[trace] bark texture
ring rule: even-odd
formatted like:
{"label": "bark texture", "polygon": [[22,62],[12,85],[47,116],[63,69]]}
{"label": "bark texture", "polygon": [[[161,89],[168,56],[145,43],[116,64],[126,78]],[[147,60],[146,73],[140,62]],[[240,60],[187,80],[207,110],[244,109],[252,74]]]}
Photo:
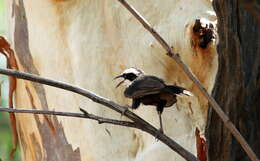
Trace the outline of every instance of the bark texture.
{"label": "bark texture", "polygon": [[[196,97],[188,98],[178,98],[178,104],[164,110],[163,118],[165,133],[191,152],[196,154],[196,139],[203,136],[207,118],[208,102],[200,93],[196,87],[187,77],[173,60],[166,55],[165,51],[151,35],[143,27],[119,2],[112,0],[42,0],[35,1],[25,0],[13,0],[9,1],[11,8],[11,26],[10,35],[20,70],[63,81],[85,88],[121,104],[130,104],[131,101],[123,96],[123,88],[114,89],[116,83],[112,79],[126,68],[133,67],[139,68],[150,74],[163,78],[167,84],[174,84],[182,86],[193,92]],[[23,160],[30,161],[36,160],[41,161],[46,160],[79,161],[126,161],[130,160],[141,161],[170,161],[175,160],[180,161],[184,159],[147,134],[136,130],[109,125],[100,125],[92,121],[59,117],[47,117],[22,114],[16,114],[23,156]],[[218,66],[216,50],[216,44],[214,40],[214,24],[216,20],[210,0],[166,0],[162,2],[157,0],[132,1],[128,1],[139,11],[173,48],[210,93],[212,91]],[[17,108],[29,108],[76,112],[81,107],[94,114],[101,116],[118,119],[125,119],[116,113],[77,95],[50,87],[37,84],[22,80],[18,80],[15,100]],[[158,127],[158,115],[154,107],[142,106],[135,112],[150,123]],[[199,131],[195,137],[195,131],[198,127]]]}
{"label": "bark texture", "polygon": [[[229,116],[232,122],[234,123],[256,153],[259,158],[260,156],[260,108],[260,25],[256,23],[256,18],[246,11],[238,0],[232,0],[228,1],[224,0],[215,0],[213,3],[218,19],[218,24],[219,44],[217,49],[219,57],[219,67],[214,92],[215,99]],[[209,149],[208,153],[210,161],[247,161],[249,160],[246,154],[241,147],[224,126],[215,112],[210,112],[209,122],[207,130],[209,142]]]}

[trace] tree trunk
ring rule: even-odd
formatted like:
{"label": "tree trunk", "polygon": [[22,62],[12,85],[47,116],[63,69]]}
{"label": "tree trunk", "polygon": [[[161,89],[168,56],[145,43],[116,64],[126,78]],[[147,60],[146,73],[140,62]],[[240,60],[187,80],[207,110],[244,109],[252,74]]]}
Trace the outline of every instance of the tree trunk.
{"label": "tree trunk", "polygon": [[[119,2],[112,0],[14,0],[10,2],[11,10],[10,14],[11,24],[10,33],[18,64],[19,70],[74,84],[87,89],[121,104],[128,104],[132,102],[123,96],[123,88],[114,89],[117,83],[112,79],[126,68],[133,67],[140,68],[147,73],[163,78],[167,84],[174,84],[182,86],[193,92],[195,96],[191,98],[179,97],[177,105],[164,110],[162,116],[165,133],[191,152],[197,154],[196,141],[200,144],[203,137],[207,119],[208,102],[173,60],[166,55],[164,50],[158,43]],[[23,156],[23,160],[30,161],[76,161],[80,160],[89,161],[125,161],[129,160],[144,161],[183,161],[181,157],[153,137],[143,132],[129,128],[125,128],[104,124],[100,125],[93,121],[62,117],[51,117],[39,115],[17,114],[17,123]],[[129,1],[150,23],[174,49],[210,93],[214,84],[218,66],[216,50],[216,42],[214,34],[214,26],[216,19],[210,0],[188,0],[184,1],[176,0],[139,0],[135,1]],[[93,114],[118,119],[125,119],[116,113],[83,97],[50,87],[18,79],[15,100],[16,108],[27,108],[46,109],[58,111],[71,111],[78,112],[80,107]],[[155,126],[159,127],[158,115],[154,107],[141,106],[136,113]],[[203,155],[203,147],[198,149]]]}
{"label": "tree trunk", "polygon": [[[215,0],[213,4],[218,18],[218,32],[220,41],[218,46],[219,66],[215,87],[213,92],[216,100],[227,114],[256,153],[259,158],[260,156],[260,108],[260,25],[256,23],[256,18],[251,15],[237,0]],[[249,160],[246,154],[241,147],[228,131],[219,118],[216,113],[211,111],[208,126],[209,152],[209,161],[245,161]]]}

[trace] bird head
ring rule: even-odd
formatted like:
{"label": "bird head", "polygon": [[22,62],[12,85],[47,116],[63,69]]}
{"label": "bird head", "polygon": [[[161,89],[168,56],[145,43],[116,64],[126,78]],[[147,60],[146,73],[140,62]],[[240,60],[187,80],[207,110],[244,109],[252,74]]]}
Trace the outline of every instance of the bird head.
{"label": "bird head", "polygon": [[120,85],[124,83],[127,86],[129,86],[132,82],[133,81],[138,77],[144,74],[145,73],[141,70],[136,68],[131,67],[133,68],[129,68],[123,71],[124,72],[114,78],[115,79],[122,78],[124,79],[120,82],[118,84],[116,87],[116,88],[120,86]]}

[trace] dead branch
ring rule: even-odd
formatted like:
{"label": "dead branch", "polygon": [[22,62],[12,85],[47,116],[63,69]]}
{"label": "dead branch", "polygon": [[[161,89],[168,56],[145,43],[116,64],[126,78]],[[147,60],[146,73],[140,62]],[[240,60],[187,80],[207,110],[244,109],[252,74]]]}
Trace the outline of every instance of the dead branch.
{"label": "dead branch", "polygon": [[38,114],[54,115],[70,117],[74,117],[88,119],[94,120],[98,122],[100,124],[104,123],[123,126],[129,127],[138,128],[138,125],[133,122],[127,121],[118,120],[101,117],[96,115],[90,114],[86,111],[80,108],[80,111],[84,112],[82,113],[63,112],[55,111],[44,110],[26,109],[22,109],[20,108],[16,109],[10,108],[6,108],[0,107],[0,111],[4,112],[15,113],[21,113]]}
{"label": "dead branch", "polygon": [[167,55],[173,59],[193,82],[204,96],[209,102],[211,106],[219,116],[222,120],[224,124],[232,134],[237,140],[245,151],[251,160],[255,161],[259,161],[259,160],[256,155],[248,144],[244,138],[239,132],[232,122],[230,120],[228,117],[220,107],[213,97],[209,95],[209,94],[202,84],[200,82],[183,62],[180,58],[177,53],[174,53],[172,49],[163,38],[159,35],[155,29],[151,27],[147,20],[145,20],[143,16],[135,10],[135,8],[130,5],[124,0],[118,0],[129,12],[133,14],[133,15],[144,27],[144,28],[148,30],[167,52]]}
{"label": "dead branch", "polygon": [[[3,74],[26,80],[28,80],[39,83],[59,88],[79,94],[88,98],[95,102],[103,105],[121,114],[123,113],[126,117],[133,121],[134,125],[135,124],[134,128],[137,128],[150,134],[158,139],[164,143],[188,161],[198,161],[198,160],[193,154],[186,150],[181,146],[169,137],[162,133],[157,129],[146,121],[144,120],[134,113],[130,111],[125,107],[118,104],[110,100],[103,97],[99,96],[92,92],[76,86],[66,83],[49,79],[41,77],[36,75],[18,71],[10,69],[0,69],[0,73]],[[90,115],[85,113],[84,117]],[[112,121],[111,119],[109,120],[105,120],[108,121]],[[83,117],[83,114],[79,115]],[[127,122],[128,125],[131,122]],[[19,109],[14,109],[17,110]],[[52,113],[47,113],[50,114]],[[117,120],[112,120],[115,121]]]}

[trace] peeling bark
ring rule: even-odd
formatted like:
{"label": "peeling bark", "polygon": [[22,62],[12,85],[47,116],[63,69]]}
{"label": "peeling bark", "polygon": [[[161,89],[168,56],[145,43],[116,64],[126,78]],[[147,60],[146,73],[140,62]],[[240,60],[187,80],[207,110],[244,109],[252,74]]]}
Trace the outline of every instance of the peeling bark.
{"label": "peeling bark", "polygon": [[212,40],[213,39],[215,38],[214,33],[214,28],[213,24],[207,24],[204,26],[202,26],[202,24],[200,20],[198,18],[195,22],[194,26],[193,27],[194,37],[193,37],[194,39],[192,45],[195,49],[198,45],[198,47],[205,49]]}
{"label": "peeling bark", "polygon": [[[13,1],[12,10],[15,20],[14,39],[14,47],[16,52],[17,58],[18,56],[19,61],[23,67],[23,69],[27,72],[39,75],[39,72],[35,66],[33,60],[30,50],[29,45],[29,38],[28,31],[26,14],[23,2],[22,0],[19,0],[17,5],[16,3],[18,2]],[[48,104],[46,98],[46,94],[42,84],[32,83],[34,87],[41,102],[42,108],[47,109],[48,109]]]}
{"label": "peeling bark", "polygon": [[207,156],[206,152],[207,152],[206,142],[205,138],[200,137],[200,131],[196,128],[195,132],[196,138],[197,155],[197,157],[198,157],[200,161],[207,161]]}
{"label": "peeling bark", "polygon": [[[5,40],[5,38],[0,36],[0,53],[4,55],[6,57],[7,63],[7,68],[12,69],[18,69],[18,68],[14,52],[11,48],[9,43]],[[9,113],[10,123],[12,131],[13,141],[13,148],[10,154],[10,161],[11,161],[14,159],[14,155],[17,149],[18,141],[18,135],[16,123],[16,118],[14,114],[13,113]],[[16,82],[17,82],[16,78],[11,76],[10,78],[9,76],[9,91],[8,100],[8,104],[10,108],[14,108],[14,105],[13,100],[14,92],[16,89]]]}
{"label": "peeling bark", "polygon": [[[218,46],[219,62],[219,67],[214,92],[215,99],[229,116],[232,122],[234,123],[256,153],[257,156],[260,157],[260,108],[259,109],[260,101],[260,25],[256,23],[256,19],[241,6],[240,5],[238,0],[233,0],[229,1],[223,0],[213,2],[218,18],[218,32],[220,41]],[[208,127],[207,134],[208,132],[209,148],[208,154],[210,161],[249,161],[248,157],[241,147],[224,126],[215,112],[210,112]]]}
{"label": "peeling bark", "polygon": [[[65,135],[64,130],[62,124],[58,122],[57,118],[55,117],[52,118],[54,126],[57,132],[57,135],[53,135],[49,127],[49,124],[46,122],[41,123],[40,119],[36,114],[35,116],[35,120],[36,118],[38,128],[40,133],[43,144],[43,148],[46,152],[45,157],[47,157],[43,160],[52,161],[81,161],[80,154],[80,149],[78,148],[77,147],[74,151],[71,144],[69,144]],[[36,145],[35,148],[37,147]]]}
{"label": "peeling bark", "polygon": [[[20,132],[21,144],[26,155],[30,150],[32,160],[41,160],[56,161],[60,160],[67,161],[80,161],[80,153],[79,148],[73,151],[72,145],[68,143],[67,139],[66,139],[64,130],[62,125],[60,124],[55,116],[51,119],[47,116],[43,116],[45,121],[41,121],[38,115],[34,116],[36,124],[41,136],[41,140],[38,140],[34,133],[30,135],[30,141],[26,140],[23,132],[21,129]],[[26,14],[23,2],[22,0],[16,1],[12,1],[12,15],[15,19],[14,33],[14,46],[18,60],[23,70],[29,73],[33,73],[39,75],[39,70],[35,67],[29,46],[29,39]],[[40,99],[41,108],[48,109],[48,104],[45,90],[42,84],[36,83],[31,83],[30,86],[35,90],[37,95],[33,95],[27,85],[25,87],[27,95],[30,101],[31,106],[35,109],[39,108],[34,101],[34,99]],[[33,149],[32,148],[28,149],[27,147],[33,145]],[[45,154],[42,154],[43,148],[44,148]],[[20,126],[25,126],[23,125],[20,124]],[[31,143],[32,145],[27,145]]]}
{"label": "peeling bark", "polygon": [[[13,29],[12,36],[20,70],[63,81],[80,86],[122,104],[128,104],[129,100],[125,98],[120,90],[113,90],[115,85],[112,78],[126,68],[135,67],[142,69],[147,73],[163,78],[167,83],[180,85],[190,90],[196,95],[192,98],[179,98],[178,105],[168,108],[163,117],[165,123],[165,132],[184,147],[196,155],[196,142],[195,129],[198,128],[203,136],[207,119],[208,102],[173,60],[167,56],[162,48],[150,34],[116,1],[90,0],[73,0],[69,1],[59,0],[45,1],[13,0]],[[39,117],[17,114],[19,123],[19,129],[24,156],[24,160],[62,160],[69,160],[104,161],[108,160],[119,161],[129,160],[144,161],[170,161],[174,160],[183,161],[181,157],[159,142],[155,142],[154,138],[145,133],[131,129],[107,125],[102,126],[92,122],[78,119]],[[146,0],[144,1],[132,1],[133,5],[167,41],[179,55],[210,93],[212,90],[218,65],[216,51],[216,42],[212,41],[211,29],[200,27],[197,33],[192,32],[196,19],[204,18],[210,23],[215,22],[216,16],[207,13],[213,9],[209,1],[199,0],[176,1],[168,0],[163,2]],[[102,116],[107,116],[111,118],[118,118],[118,115],[88,100],[63,91],[25,81],[19,80],[16,92],[16,101],[17,107],[44,108],[65,111],[77,111],[79,106],[87,108],[89,112]],[[158,128],[156,109],[143,107],[135,111],[138,115]],[[196,47],[192,46],[191,42],[196,39]],[[60,153],[67,153],[68,155],[61,157]],[[26,120],[26,124],[20,124]]]}

